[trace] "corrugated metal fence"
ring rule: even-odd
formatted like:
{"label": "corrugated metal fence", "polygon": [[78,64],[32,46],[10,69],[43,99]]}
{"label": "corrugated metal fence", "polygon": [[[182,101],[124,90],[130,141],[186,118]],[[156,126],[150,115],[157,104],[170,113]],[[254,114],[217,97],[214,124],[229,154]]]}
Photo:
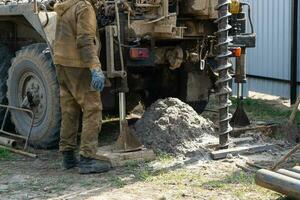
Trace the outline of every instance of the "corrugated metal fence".
{"label": "corrugated metal fence", "polygon": [[[247,64],[248,83],[245,86],[245,90],[255,91],[289,98],[290,96],[290,80],[291,76],[290,72],[291,66],[291,43],[292,39],[291,35],[292,29],[291,25],[292,19],[292,0],[247,0],[252,6],[252,15],[255,31],[257,34],[257,47],[254,49],[248,49]],[[300,66],[298,62],[298,81],[300,81]],[[300,59],[300,51],[298,51],[298,56]],[[299,25],[300,27],[300,20],[298,20]],[[300,37],[298,42],[300,45]]]}

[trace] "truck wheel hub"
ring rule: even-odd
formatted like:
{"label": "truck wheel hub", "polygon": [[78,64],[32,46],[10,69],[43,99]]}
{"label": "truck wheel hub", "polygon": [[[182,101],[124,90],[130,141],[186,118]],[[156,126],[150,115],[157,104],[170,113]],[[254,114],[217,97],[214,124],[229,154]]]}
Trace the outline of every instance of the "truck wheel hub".
{"label": "truck wheel hub", "polygon": [[19,99],[20,104],[25,99],[27,94],[29,93],[31,94],[33,98],[32,97],[33,108],[32,108],[35,113],[35,121],[38,122],[43,119],[45,115],[47,106],[46,95],[45,87],[44,87],[43,83],[40,78],[33,73],[31,72],[27,72],[23,74],[19,83],[19,94],[20,94]]}

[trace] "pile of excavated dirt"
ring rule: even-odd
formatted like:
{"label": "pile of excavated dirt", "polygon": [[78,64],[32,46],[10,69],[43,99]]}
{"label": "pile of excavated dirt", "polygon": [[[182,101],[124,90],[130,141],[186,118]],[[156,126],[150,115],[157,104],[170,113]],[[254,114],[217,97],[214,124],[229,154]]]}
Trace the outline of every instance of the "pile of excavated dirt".
{"label": "pile of excavated dirt", "polygon": [[212,134],[214,133],[213,124],[210,120],[204,118],[197,113],[192,107],[176,98],[169,98],[165,99],[160,99],[150,106],[145,112],[143,116],[135,125],[135,130],[138,137],[145,146],[152,149],[156,152],[166,152],[175,155],[186,155],[191,152],[200,152],[206,151],[203,145],[215,140],[217,138]]}

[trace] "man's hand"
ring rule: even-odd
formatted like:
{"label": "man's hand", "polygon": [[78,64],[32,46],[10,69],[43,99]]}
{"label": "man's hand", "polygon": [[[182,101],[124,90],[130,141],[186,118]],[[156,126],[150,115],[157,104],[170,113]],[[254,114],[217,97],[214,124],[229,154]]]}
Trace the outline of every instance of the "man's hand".
{"label": "man's hand", "polygon": [[92,82],[91,83],[92,87],[98,91],[102,92],[104,88],[105,82],[105,77],[101,69],[91,69],[92,78]]}

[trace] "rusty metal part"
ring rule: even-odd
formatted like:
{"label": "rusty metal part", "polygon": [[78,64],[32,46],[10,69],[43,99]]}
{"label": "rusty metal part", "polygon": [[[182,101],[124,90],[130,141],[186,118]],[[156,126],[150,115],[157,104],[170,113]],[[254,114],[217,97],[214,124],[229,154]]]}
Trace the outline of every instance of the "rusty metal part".
{"label": "rusty metal part", "polygon": [[128,123],[126,119],[126,106],[125,93],[119,93],[119,105],[120,125],[120,134],[117,140],[116,145],[116,150],[114,151],[121,152],[128,152],[142,150],[142,149],[144,146],[140,143],[138,139],[128,126]]}
{"label": "rusty metal part", "polygon": [[[0,104],[1,109],[2,108],[5,108],[6,110],[3,121],[1,126],[0,133],[11,136],[17,138],[24,139],[25,141],[24,149],[25,151],[28,147],[29,142],[31,135],[34,122],[35,116],[34,112],[28,109],[20,108],[17,107],[4,105]],[[7,120],[8,114],[10,110],[14,110],[20,112],[24,112],[30,114],[32,119],[30,124],[30,128],[29,128],[27,137],[22,136],[17,134],[8,132],[4,130],[5,125]]]}
{"label": "rusty metal part", "polygon": [[123,120],[121,125],[122,129],[120,134],[116,143],[116,150],[114,151],[121,152],[130,152],[142,150],[144,146],[142,145],[136,136],[128,126],[128,124],[127,120]]}
{"label": "rusty metal part", "polygon": [[228,49],[229,44],[231,40],[228,35],[231,28],[229,24],[229,18],[231,15],[229,11],[229,6],[231,2],[230,0],[218,0],[218,5],[216,9],[218,10],[218,14],[219,18],[214,22],[218,23],[218,30],[216,34],[218,35],[218,44],[219,52],[217,58],[218,62],[218,66],[217,71],[219,74],[219,78],[216,83],[218,87],[217,93],[219,104],[219,138],[220,148],[227,148],[229,140],[229,133],[233,130],[229,123],[232,117],[232,116],[229,112],[229,108],[232,104],[229,98],[231,94],[232,90],[229,86],[229,82],[230,82],[232,78],[230,74],[229,75],[229,70],[232,66],[229,61],[229,57],[231,53]]}
{"label": "rusty metal part", "polygon": [[15,140],[3,137],[0,137],[0,145],[3,145],[9,147],[16,147],[17,143]]}
{"label": "rusty metal part", "polygon": [[34,154],[24,151],[12,148],[6,146],[0,145],[0,148],[11,151],[11,152],[26,156],[33,158],[37,158],[37,156],[38,155]]}

